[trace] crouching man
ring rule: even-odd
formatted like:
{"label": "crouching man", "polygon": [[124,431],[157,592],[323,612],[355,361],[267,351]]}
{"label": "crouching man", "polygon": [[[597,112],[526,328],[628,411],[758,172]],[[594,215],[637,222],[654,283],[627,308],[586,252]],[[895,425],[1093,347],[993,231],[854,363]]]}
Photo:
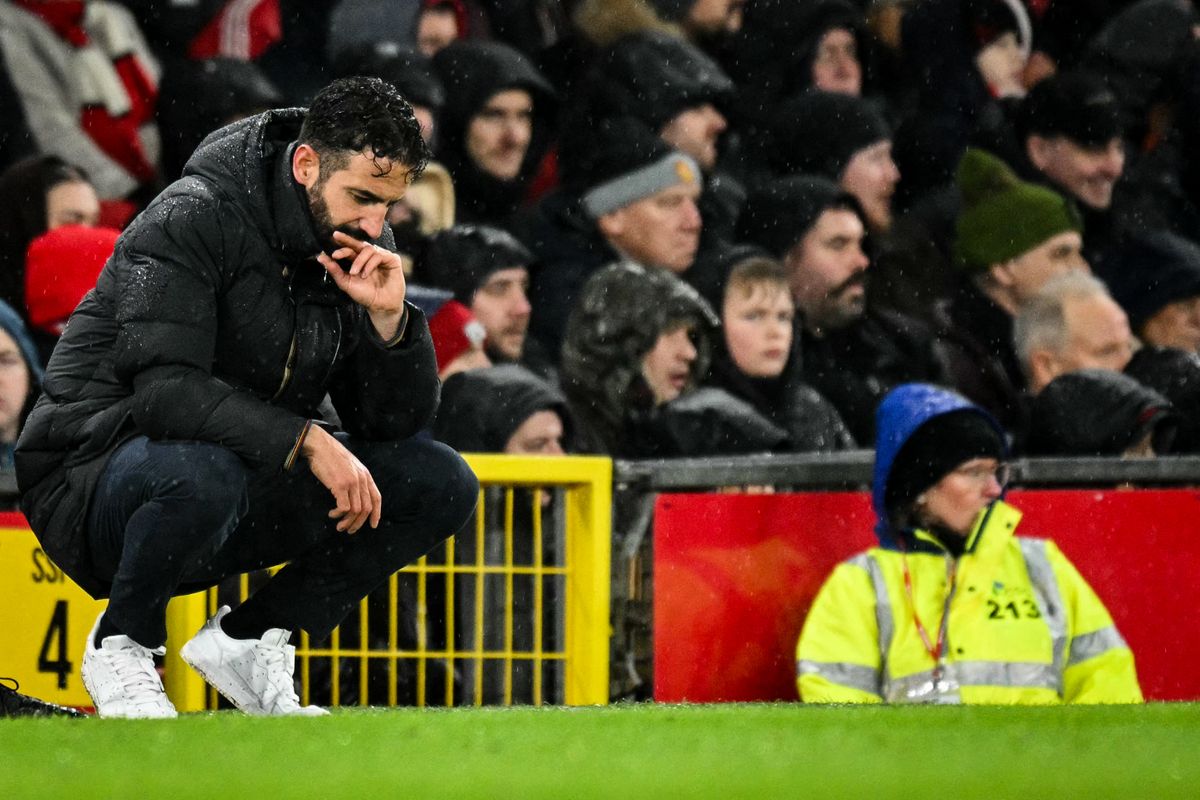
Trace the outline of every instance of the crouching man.
{"label": "crouching man", "polygon": [[[255,714],[322,714],[323,709],[301,706],[294,688],[291,632],[301,628],[317,639],[327,634],[364,595],[463,526],[476,504],[477,480],[457,454],[435,441],[408,438],[432,418],[438,399],[436,364],[425,318],[405,300],[405,280],[384,216],[423,167],[428,154],[411,108],[392,86],[376,79],[354,78],[334,82],[314,98],[311,108],[271,111],[233,124],[207,137],[177,180],[125,231],[93,290],[82,301],[53,353],[40,397],[19,440],[16,459],[23,509],[46,551],[84,590],[110,601],[88,639],[80,673],[101,717],[170,717],[176,714],[154,669],[153,655],[164,653],[166,602],[240,572],[288,562],[266,585],[236,609],[222,608],[182,649],[181,656],[244,712]],[[344,430],[332,431],[313,422],[324,396],[331,398]]]}

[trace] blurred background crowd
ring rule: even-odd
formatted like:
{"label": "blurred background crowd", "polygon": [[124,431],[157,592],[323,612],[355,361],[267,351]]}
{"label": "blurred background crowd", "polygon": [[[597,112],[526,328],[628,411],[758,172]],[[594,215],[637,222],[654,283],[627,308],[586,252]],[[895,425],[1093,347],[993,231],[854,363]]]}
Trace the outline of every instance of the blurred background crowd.
{"label": "blurred background crowd", "polygon": [[49,0],[0,0],[0,439],[7,459],[57,336],[104,264],[123,225],[185,170],[190,153],[212,130],[248,115],[306,102],[336,76],[367,74],[393,82],[412,103],[436,158],[388,220],[410,267],[410,297],[430,319],[445,390],[434,435],[463,450],[526,453],[594,452],[630,458],[871,448],[878,402],[896,384],[919,380],[953,388],[995,415],[1012,434],[1017,453],[1150,456],[1200,450],[1200,13],[1187,0]]}

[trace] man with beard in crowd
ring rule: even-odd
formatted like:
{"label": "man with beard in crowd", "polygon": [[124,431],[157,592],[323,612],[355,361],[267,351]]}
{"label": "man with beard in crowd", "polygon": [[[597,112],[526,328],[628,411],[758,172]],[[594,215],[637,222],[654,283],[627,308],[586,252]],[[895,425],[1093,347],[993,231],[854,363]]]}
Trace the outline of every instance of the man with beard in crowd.
{"label": "man with beard in crowd", "polygon": [[917,321],[892,313],[866,309],[866,287],[870,262],[863,248],[867,227],[866,215],[855,198],[838,186],[822,178],[796,176],[773,180],[751,194],[738,224],[743,240],[761,247],[782,261],[789,275],[797,312],[797,334],[800,340],[804,379],[835,405],[857,442],[874,441],[874,413],[880,399],[893,386],[906,381],[940,382],[942,374],[931,350],[929,332]]}

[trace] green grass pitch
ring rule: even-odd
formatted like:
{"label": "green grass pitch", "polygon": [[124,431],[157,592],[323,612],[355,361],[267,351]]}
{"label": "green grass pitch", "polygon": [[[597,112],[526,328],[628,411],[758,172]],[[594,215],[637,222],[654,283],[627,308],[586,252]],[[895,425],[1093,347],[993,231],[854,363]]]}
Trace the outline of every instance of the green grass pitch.
{"label": "green grass pitch", "polygon": [[675,706],[644,704],[596,708],[440,709],[345,709],[321,719],[254,719],[232,712],[187,716],[171,721],[0,719],[0,798],[275,798],[391,797],[516,798],[914,798],[919,800],[1037,798],[1100,800],[1104,798],[1200,798],[1200,704],[1177,704],[1113,707],[1010,708],[986,707],[807,707],[797,704]]}

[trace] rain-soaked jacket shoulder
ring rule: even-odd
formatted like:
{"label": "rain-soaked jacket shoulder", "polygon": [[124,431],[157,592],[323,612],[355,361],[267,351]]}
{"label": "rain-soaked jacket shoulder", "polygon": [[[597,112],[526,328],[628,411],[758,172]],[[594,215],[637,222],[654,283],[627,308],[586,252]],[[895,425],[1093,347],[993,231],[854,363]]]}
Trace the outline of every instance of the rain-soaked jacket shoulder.
{"label": "rain-soaked jacket shoulder", "polygon": [[[187,163],[183,178],[170,185],[124,232],[97,282],[73,315],[45,370],[44,392],[27,420],[16,454],[23,509],[47,553],[86,590],[101,597],[108,588],[93,576],[83,528],[92,491],[112,451],[129,436],[213,442],[229,448],[255,471],[289,470],[297,460],[302,432],[328,393],[347,433],[366,440],[404,439],[424,426],[437,406],[438,384],[431,342],[423,315],[409,304],[407,333],[399,343],[382,343],[363,309],[338,290],[313,257],[321,250],[304,193],[291,174],[291,150],[305,113],[299,108],[259,114],[210,134]],[[391,231],[385,226],[379,245],[392,247]]]}

